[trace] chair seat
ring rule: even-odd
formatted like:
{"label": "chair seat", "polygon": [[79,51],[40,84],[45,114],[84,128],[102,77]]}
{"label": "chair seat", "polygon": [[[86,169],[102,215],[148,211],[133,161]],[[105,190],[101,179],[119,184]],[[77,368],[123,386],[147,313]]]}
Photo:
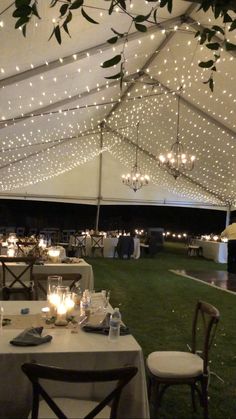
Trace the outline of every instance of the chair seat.
{"label": "chair seat", "polygon": [[[53,398],[53,399],[59,407],[68,418],[84,418],[91,410],[97,406],[98,402],[90,400],[82,400],[70,398]],[[43,399],[39,404],[39,412],[38,419],[46,419],[57,418],[57,417],[48,405]],[[102,411],[94,417],[98,418],[110,418],[111,409],[107,406],[106,405]]]}
{"label": "chair seat", "polygon": [[203,361],[198,355],[186,352],[170,351],[158,351],[150,354],[147,359],[147,365],[152,374],[157,377],[164,378],[173,378],[177,379],[186,378],[197,377],[203,373]]}

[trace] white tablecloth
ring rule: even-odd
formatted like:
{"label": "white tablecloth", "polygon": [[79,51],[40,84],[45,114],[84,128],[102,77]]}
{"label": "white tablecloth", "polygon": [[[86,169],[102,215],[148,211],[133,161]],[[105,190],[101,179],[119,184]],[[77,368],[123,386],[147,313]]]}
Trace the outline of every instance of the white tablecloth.
{"label": "white tablecloth", "polygon": [[[104,257],[110,258],[114,257],[114,253],[115,247],[116,247],[118,242],[118,238],[104,238]],[[134,252],[132,256],[134,259],[138,259],[140,256],[140,241],[138,238],[134,238]],[[89,236],[86,240],[86,255],[89,256],[91,255],[91,240]],[[75,238],[74,236],[70,236],[70,245],[73,246],[75,245]]]}
{"label": "white tablecloth", "polygon": [[[43,274],[48,275],[58,274],[59,275],[68,274],[72,273],[76,274],[81,273],[82,277],[80,281],[80,285],[82,290],[87,289],[94,289],[94,280],[92,266],[87,263],[81,258],[79,263],[46,263],[43,265],[34,265],[33,269],[33,273]],[[22,270],[22,264],[11,263],[11,269],[18,275]],[[2,276],[2,267],[0,267],[0,276]]]}
{"label": "white tablecloth", "polygon": [[[145,374],[142,351],[135,339],[131,335],[121,336],[116,343],[109,342],[107,336],[83,332],[79,330],[78,334],[72,334],[70,329],[62,328],[46,329],[45,333],[53,336],[52,341],[35,347],[20,347],[12,346],[9,342],[12,338],[19,334],[21,330],[3,328],[0,338],[0,368],[1,372],[0,391],[0,418],[25,418],[30,408],[31,388],[30,382],[21,371],[21,365],[25,362],[30,362],[34,360],[41,363],[76,369],[102,369],[117,368],[128,365],[134,365],[138,367],[138,373],[124,390],[120,403],[119,418],[148,418],[149,414],[146,387]],[[102,384],[86,387],[86,394],[83,385],[79,393],[71,384],[67,386],[63,383],[54,384],[50,386],[54,396],[73,396],[80,394],[81,398],[86,397],[95,398],[103,394],[104,388]],[[40,312],[43,302],[15,301],[1,302],[4,308],[4,314],[19,314],[22,307],[29,307],[31,314]]]}
{"label": "white tablecloth", "polygon": [[195,241],[194,239],[194,245],[200,246],[202,248],[203,256],[208,259],[214,260],[215,262],[222,263],[227,263],[227,243],[223,242],[208,241],[200,240],[196,239]]}

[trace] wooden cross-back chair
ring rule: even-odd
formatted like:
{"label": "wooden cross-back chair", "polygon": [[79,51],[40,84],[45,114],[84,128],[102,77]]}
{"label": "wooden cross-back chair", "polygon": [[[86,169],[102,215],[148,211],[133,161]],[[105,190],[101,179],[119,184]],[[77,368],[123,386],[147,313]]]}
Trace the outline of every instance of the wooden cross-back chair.
{"label": "wooden cross-back chair", "polygon": [[95,235],[91,235],[91,252],[92,256],[95,256],[95,252],[96,250],[100,251],[101,254],[104,258],[104,237],[103,235],[99,235],[93,234]]}
{"label": "wooden cross-back chair", "polygon": [[[33,267],[35,262],[35,258],[29,257],[0,257],[0,262],[2,265],[2,294],[3,300],[9,300],[11,296],[17,296],[23,295],[22,299],[31,300],[35,298],[34,292],[33,273]],[[11,264],[13,263],[22,263],[22,265],[17,266],[17,270],[20,271],[18,274],[14,271],[14,268]]]}
{"label": "wooden cross-back chair", "polygon": [[[47,274],[33,273],[33,279],[35,291],[36,299],[46,299],[47,297],[47,281],[49,274]],[[63,286],[65,282],[67,284],[71,292],[75,288],[76,288],[77,283],[81,280],[82,276],[80,273],[74,274],[76,273],[69,273],[67,274],[52,274],[55,275],[62,276],[62,280]]]}
{"label": "wooden cross-back chair", "polygon": [[212,345],[220,315],[218,309],[206,302],[199,301],[196,305],[192,326],[192,337],[191,352],[167,351],[162,351],[152,352],[147,359],[147,366],[149,378],[149,393],[150,401],[154,401],[154,405],[156,412],[159,407],[163,396],[168,387],[172,385],[178,385],[185,384],[190,386],[191,392],[193,409],[196,410],[195,393],[199,396],[200,402],[203,408],[204,419],[208,419],[208,387],[210,374],[209,363],[209,351]]}
{"label": "wooden cross-back chair", "polygon": [[75,237],[75,247],[77,251],[78,255],[78,256],[82,257],[82,256],[86,257],[86,241],[87,237],[86,235],[76,234]]}
{"label": "wooden cross-back chair", "polygon": [[[90,370],[71,370],[50,366],[41,365],[34,363],[26,363],[22,365],[22,369],[32,383],[33,389],[33,399],[31,415],[31,419],[36,419],[42,417],[49,418],[56,417],[60,419],[75,418],[84,418],[88,419],[96,417],[116,419],[121,393],[124,388],[137,373],[138,369],[133,366],[126,367],[117,369],[92,371]],[[108,394],[100,401],[65,398],[53,398],[49,395],[42,382],[43,379],[72,383],[95,383],[116,382],[116,386],[112,386],[109,390]],[[39,401],[40,395],[44,400]]]}
{"label": "wooden cross-back chair", "polygon": [[19,257],[22,257],[27,256],[29,252],[29,248],[30,248],[30,252],[31,254],[35,251],[38,246],[38,243],[30,242],[26,242],[19,240],[16,243]]}

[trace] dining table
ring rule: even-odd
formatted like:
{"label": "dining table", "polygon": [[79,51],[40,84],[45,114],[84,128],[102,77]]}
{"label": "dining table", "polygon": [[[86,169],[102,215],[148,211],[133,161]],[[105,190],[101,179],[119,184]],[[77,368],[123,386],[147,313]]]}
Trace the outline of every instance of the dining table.
{"label": "dining table", "polygon": [[[116,247],[118,243],[118,237],[107,237],[103,239],[104,251],[104,257],[109,258],[118,257],[118,255],[116,251]],[[140,239],[138,238],[134,238],[134,249],[133,253],[131,257],[134,259],[139,259],[140,255]],[[86,254],[87,256],[91,256],[91,238],[87,236],[86,241]],[[76,243],[76,237],[74,236],[70,236],[69,243],[69,247],[70,247],[76,251],[77,246]]]}
{"label": "dining table", "polygon": [[[149,418],[149,412],[143,356],[142,349],[133,336],[129,334],[119,337],[116,342],[109,341],[106,334],[86,333],[81,326],[69,326],[65,327],[52,325],[46,325],[44,315],[41,311],[46,301],[1,301],[4,317],[11,319],[11,323],[1,328],[0,345],[0,367],[1,371],[0,392],[0,418],[26,418],[30,412],[32,395],[31,385],[28,379],[21,370],[21,365],[26,362],[32,362],[72,369],[98,370],[116,368],[132,365],[138,367],[138,373],[123,390],[119,405],[118,418]],[[53,397],[75,397],[95,399],[103,396],[107,387],[106,383],[90,384],[81,384],[79,391],[76,384],[67,384],[58,382],[48,383],[47,389]],[[52,335],[52,340],[37,346],[14,346],[9,342],[27,327],[35,327],[44,325],[43,335]],[[92,316],[104,309],[100,303],[101,293],[93,293],[92,298]],[[29,308],[29,314],[21,314],[22,308]],[[106,310],[112,311],[110,304]]]}
{"label": "dining table", "polygon": [[[62,262],[57,263],[43,262],[38,264],[34,264],[33,269],[33,274],[41,274],[46,276],[53,275],[61,275],[63,278],[63,274],[81,274],[82,276],[80,283],[80,287],[82,291],[86,289],[92,290],[94,287],[94,278],[92,266],[83,259],[79,258],[72,258],[68,259],[68,263],[60,263]],[[16,274],[19,274],[22,270],[22,263],[9,262],[12,271]],[[0,283],[2,287],[2,266],[0,266]],[[28,279],[23,277],[26,281]]]}
{"label": "dining table", "polygon": [[194,239],[193,244],[201,248],[202,250],[202,255],[207,259],[213,260],[218,263],[227,263],[227,244],[228,243],[211,240]]}

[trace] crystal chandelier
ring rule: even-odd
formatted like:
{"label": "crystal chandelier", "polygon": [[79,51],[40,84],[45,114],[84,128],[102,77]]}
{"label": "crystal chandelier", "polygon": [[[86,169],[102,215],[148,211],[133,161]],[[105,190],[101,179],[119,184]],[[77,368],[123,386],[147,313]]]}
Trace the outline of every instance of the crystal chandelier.
{"label": "crystal chandelier", "polygon": [[176,180],[180,176],[182,172],[189,171],[193,170],[194,166],[195,156],[191,155],[190,157],[184,150],[184,147],[180,141],[179,136],[180,102],[180,95],[178,95],[178,99],[177,122],[177,139],[173,144],[170,151],[166,155],[162,154],[159,157],[159,162],[160,166],[165,167],[169,174],[171,174]]}
{"label": "crystal chandelier", "polygon": [[139,121],[136,126],[137,128],[137,135],[135,157],[135,163],[131,170],[131,173],[125,174],[127,175],[122,175],[122,180],[123,184],[129,187],[135,191],[133,192],[135,192],[143,187],[148,185],[150,180],[149,176],[145,174],[143,175],[139,167],[138,166],[138,146],[139,126]]}

